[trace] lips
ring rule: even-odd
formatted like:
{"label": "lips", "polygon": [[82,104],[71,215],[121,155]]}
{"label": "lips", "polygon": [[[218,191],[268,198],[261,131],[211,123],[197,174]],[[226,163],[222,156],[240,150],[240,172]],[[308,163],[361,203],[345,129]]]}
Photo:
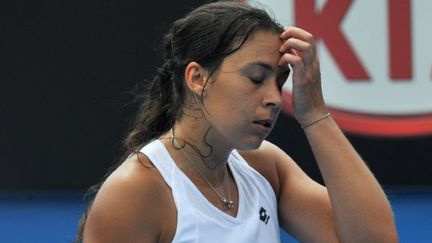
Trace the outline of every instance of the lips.
{"label": "lips", "polygon": [[267,127],[271,128],[273,123],[273,121],[269,119],[265,119],[267,120],[258,120],[253,122],[253,123],[261,125]]}
{"label": "lips", "polygon": [[256,128],[257,128],[261,131],[266,133],[271,131],[273,124],[273,120],[271,119],[265,119],[261,120],[256,120],[252,122],[254,123]]}

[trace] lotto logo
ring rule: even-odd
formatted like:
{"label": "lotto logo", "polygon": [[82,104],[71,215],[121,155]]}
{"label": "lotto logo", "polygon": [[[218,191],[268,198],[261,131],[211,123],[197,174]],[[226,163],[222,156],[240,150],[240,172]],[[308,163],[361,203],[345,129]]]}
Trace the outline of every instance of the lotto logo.
{"label": "lotto logo", "polygon": [[266,211],[262,206],[259,211],[259,216],[260,220],[264,222],[266,224],[267,224],[270,218],[270,217],[271,216],[267,215]]}
{"label": "lotto logo", "polygon": [[[263,4],[269,7],[281,23],[288,26],[294,25],[305,29],[313,34],[317,42],[317,49],[321,67],[323,89],[326,102],[334,118],[345,131],[362,134],[381,136],[407,136],[432,134],[432,44],[432,32],[428,31],[432,22],[432,16],[429,12],[432,8],[432,1],[418,0],[363,0],[359,1],[347,0],[260,0]],[[288,81],[283,90],[284,102],[284,111],[291,113],[291,85]]]}

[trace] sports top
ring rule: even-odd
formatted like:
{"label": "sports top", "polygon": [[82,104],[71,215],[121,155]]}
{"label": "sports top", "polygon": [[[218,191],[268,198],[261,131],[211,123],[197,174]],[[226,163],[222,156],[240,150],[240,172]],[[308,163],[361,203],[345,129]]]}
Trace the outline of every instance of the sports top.
{"label": "sports top", "polygon": [[272,188],[268,181],[245,161],[236,150],[232,151],[228,159],[228,166],[232,173],[238,189],[239,197],[239,207],[236,217],[228,215],[210,203],[192,182],[177,166],[163,144],[160,140],[154,140],[140,150],[145,154],[159,171],[165,181],[171,189],[177,212],[177,225],[173,242],[191,243],[195,242],[218,243],[222,242],[227,243],[264,243],[280,242],[279,226],[278,222],[276,197]]}

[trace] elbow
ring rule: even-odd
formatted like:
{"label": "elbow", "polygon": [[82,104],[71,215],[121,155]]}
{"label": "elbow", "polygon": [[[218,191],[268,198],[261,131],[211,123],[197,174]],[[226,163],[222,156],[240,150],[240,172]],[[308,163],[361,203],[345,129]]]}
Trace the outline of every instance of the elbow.
{"label": "elbow", "polygon": [[398,243],[399,241],[398,236],[395,230],[389,230],[385,231],[383,231],[377,232],[379,231],[374,232],[364,233],[360,236],[357,235],[357,237],[352,235],[353,236],[337,237],[339,238],[339,242],[343,243],[346,242],[356,242],[381,243]]}
{"label": "elbow", "polygon": [[366,224],[349,233],[345,231],[345,234],[338,234],[339,242],[357,242],[380,243],[398,243],[399,239],[394,221],[390,221],[385,223],[383,222],[379,224],[374,223]]}
{"label": "elbow", "polygon": [[389,224],[381,226],[382,227],[372,227],[371,231],[367,234],[367,237],[363,238],[360,242],[364,242],[385,243],[398,243],[399,239],[396,228],[394,223],[389,223]]}
{"label": "elbow", "polygon": [[389,226],[385,229],[383,229],[383,238],[381,242],[396,243],[400,242],[399,241],[399,239],[395,225],[394,224],[391,226]]}
{"label": "elbow", "polygon": [[398,243],[399,239],[396,225],[393,213],[389,213],[385,215],[381,215],[380,219],[375,218],[375,220],[369,223],[367,226],[368,237],[366,237],[370,239],[364,239],[367,241],[360,241],[365,242],[388,243]]}
{"label": "elbow", "polygon": [[374,236],[376,237],[373,237],[372,235],[372,239],[368,239],[368,241],[364,241],[362,242],[367,242],[386,243],[398,243],[399,241],[398,236],[396,230],[389,230],[386,232],[382,232]]}
{"label": "elbow", "polygon": [[394,217],[395,216],[391,213],[387,220],[387,221],[382,223],[381,231],[382,233],[381,234],[383,238],[380,242],[397,243],[399,242],[399,238],[398,236],[397,229]]}

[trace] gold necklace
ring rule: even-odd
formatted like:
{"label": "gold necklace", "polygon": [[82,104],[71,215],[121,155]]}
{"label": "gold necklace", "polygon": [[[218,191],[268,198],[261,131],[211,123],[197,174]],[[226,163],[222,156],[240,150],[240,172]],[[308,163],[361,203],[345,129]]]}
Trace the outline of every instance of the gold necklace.
{"label": "gold necklace", "polygon": [[224,205],[227,209],[231,209],[234,208],[234,202],[231,200],[230,187],[228,175],[228,168],[227,171],[227,175],[226,173],[228,192],[228,198],[225,197],[214,188],[204,175],[200,170],[195,163],[177,142],[175,137],[172,138],[175,144],[182,152],[186,157],[194,168],[196,169],[198,173],[202,178],[216,194],[220,199]]}

